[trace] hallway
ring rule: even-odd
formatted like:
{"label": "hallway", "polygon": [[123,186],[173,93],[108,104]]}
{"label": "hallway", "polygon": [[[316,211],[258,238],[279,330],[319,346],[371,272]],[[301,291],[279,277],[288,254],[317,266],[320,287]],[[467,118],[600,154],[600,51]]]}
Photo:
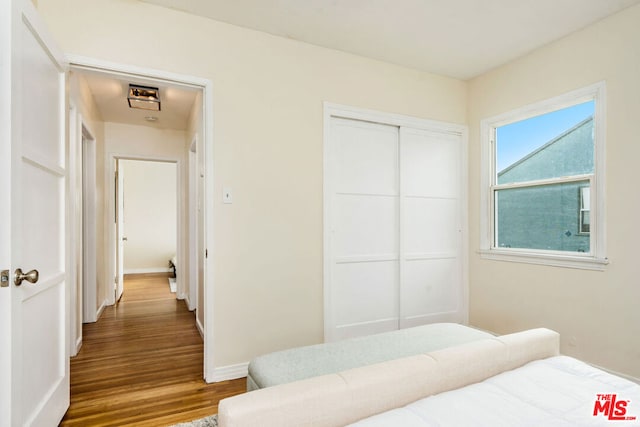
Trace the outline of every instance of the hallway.
{"label": "hallway", "polygon": [[166,274],[125,276],[124,295],[116,306],[107,307],[97,323],[83,325],[83,345],[77,356],[71,359],[71,405],[62,422],[61,426],[163,426],[200,418],[217,412],[217,404],[220,399],[245,391],[245,379],[206,384],[203,379],[203,343],[196,327],[193,313],[188,311],[184,302],[175,299],[175,295],[170,292]]}

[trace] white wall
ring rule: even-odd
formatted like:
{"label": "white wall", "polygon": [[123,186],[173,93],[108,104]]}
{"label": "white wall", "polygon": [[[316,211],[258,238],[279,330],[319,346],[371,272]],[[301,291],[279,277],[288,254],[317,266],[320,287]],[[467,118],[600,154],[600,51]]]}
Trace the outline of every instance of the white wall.
{"label": "white wall", "polygon": [[124,202],[123,229],[127,240],[124,244],[124,274],[160,272],[168,271],[168,262],[177,252],[177,193],[176,189],[177,172],[175,163],[126,160],[120,160],[120,170],[123,174],[124,180],[124,191],[123,198]]}
{"label": "white wall", "polygon": [[[469,85],[470,165],[470,320],[473,325],[503,333],[539,326],[549,327],[561,333],[561,352],[613,370],[640,378],[640,290],[638,274],[638,213],[640,209],[640,193],[634,184],[640,151],[637,122],[640,115],[640,58],[638,47],[640,39],[640,6],[635,6],[471,81]],[[609,264],[603,272],[568,269],[484,260],[477,253],[480,240],[479,222],[480,196],[478,183],[480,179],[479,123],[482,119],[598,82],[606,81],[607,88],[606,145],[606,221]]]}
{"label": "white wall", "polygon": [[[259,354],[289,347],[321,342],[323,337],[322,244],[322,102],[326,101],[456,123],[466,123],[466,84],[460,81],[265,34],[139,2],[122,0],[39,0],[39,11],[65,52],[121,63],[131,64],[206,78],[213,82],[214,126],[214,188],[207,189],[215,201],[213,216],[214,248],[209,248],[209,257],[213,256],[215,288],[214,325],[216,366],[226,366],[245,362]],[[222,204],[222,186],[232,187],[234,204]],[[154,25],[140,26],[140,16]]]}

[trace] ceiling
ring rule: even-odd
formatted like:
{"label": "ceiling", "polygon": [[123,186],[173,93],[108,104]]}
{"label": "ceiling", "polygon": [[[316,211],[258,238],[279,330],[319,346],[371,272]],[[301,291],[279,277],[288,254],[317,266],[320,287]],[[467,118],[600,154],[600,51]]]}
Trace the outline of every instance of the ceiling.
{"label": "ceiling", "polygon": [[[97,71],[85,70],[76,70],[86,82],[103,121],[136,125],[151,126],[155,128],[164,129],[187,130],[189,117],[196,99],[196,95],[199,89],[186,86],[176,86],[165,83],[135,78],[114,77]],[[127,100],[128,87],[129,83],[159,88],[161,104],[161,111],[151,111],[129,108]],[[156,121],[150,122],[144,117],[157,117]]]}
{"label": "ceiling", "polygon": [[416,69],[466,80],[512,60],[634,4],[640,3],[640,0],[231,0],[141,0],[146,2],[301,41],[389,62]]}

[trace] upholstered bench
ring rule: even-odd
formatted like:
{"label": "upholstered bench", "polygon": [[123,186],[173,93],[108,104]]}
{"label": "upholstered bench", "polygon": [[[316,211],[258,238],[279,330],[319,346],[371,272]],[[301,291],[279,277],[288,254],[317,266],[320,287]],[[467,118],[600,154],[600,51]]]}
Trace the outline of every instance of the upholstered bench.
{"label": "upholstered bench", "polygon": [[272,353],[257,357],[249,363],[247,382],[247,390],[250,391],[322,375],[340,372],[345,370],[432,351],[494,336],[490,333],[454,323],[438,323],[335,342],[301,347]]}

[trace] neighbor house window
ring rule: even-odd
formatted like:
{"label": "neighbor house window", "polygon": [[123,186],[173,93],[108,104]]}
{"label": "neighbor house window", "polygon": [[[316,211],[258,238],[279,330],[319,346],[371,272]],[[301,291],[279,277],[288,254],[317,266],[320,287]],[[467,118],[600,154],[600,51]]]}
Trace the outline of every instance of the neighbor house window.
{"label": "neighbor house window", "polygon": [[590,233],[590,187],[580,187],[580,200],[579,223],[579,229],[581,234],[586,234]]}
{"label": "neighbor house window", "polygon": [[482,201],[483,205],[481,254],[488,258],[585,268],[602,268],[606,261],[604,253],[604,212],[595,206],[603,206],[604,194],[603,178],[604,134],[603,104],[604,85],[603,83],[482,121],[483,169]]}

